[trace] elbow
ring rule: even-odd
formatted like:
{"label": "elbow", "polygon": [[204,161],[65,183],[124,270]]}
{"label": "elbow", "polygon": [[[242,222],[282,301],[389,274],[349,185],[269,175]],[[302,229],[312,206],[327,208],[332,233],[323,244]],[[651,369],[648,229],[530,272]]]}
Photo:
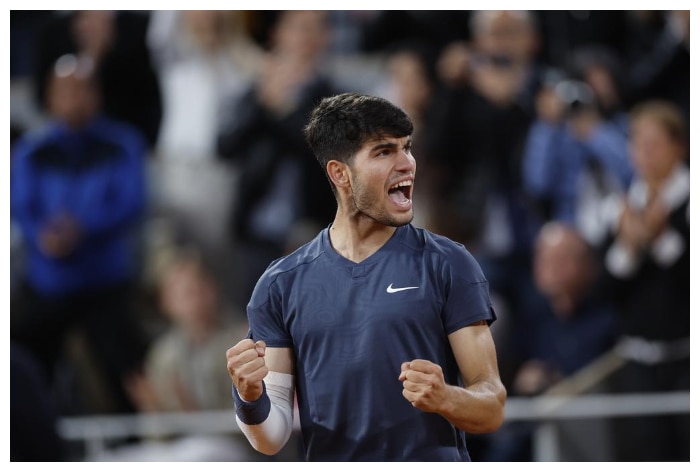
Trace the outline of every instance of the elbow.
{"label": "elbow", "polygon": [[251,445],[256,451],[268,456],[273,456],[279,453],[286,444],[291,434],[291,427],[288,431],[281,434],[270,434],[266,435],[262,434],[246,434]]}
{"label": "elbow", "polygon": [[467,432],[475,434],[487,434],[496,432],[502,425],[504,421],[504,416],[503,409],[495,411],[486,419],[481,422],[477,427],[468,428]]}
{"label": "elbow", "polygon": [[496,432],[502,425],[504,421],[504,415],[495,411],[486,418],[481,419],[478,423],[472,422],[464,427],[459,428],[470,434],[488,434]]}
{"label": "elbow", "polygon": [[505,406],[507,395],[506,389],[501,384],[493,396],[493,401],[488,415],[484,419],[475,433],[484,434],[492,433],[496,431],[501,427],[505,420]]}
{"label": "elbow", "polygon": [[507,397],[507,392],[504,386],[501,384],[499,389],[495,396],[494,413],[489,425],[489,433],[494,432],[500,428],[505,420],[505,405]]}
{"label": "elbow", "polygon": [[501,408],[497,410],[485,424],[483,424],[482,429],[480,433],[486,434],[495,432],[501,427],[505,419],[504,408]]}
{"label": "elbow", "polygon": [[269,443],[259,443],[255,444],[252,444],[253,448],[257,451],[265,455],[269,456],[273,456],[280,452],[282,448],[282,445],[280,445]]}

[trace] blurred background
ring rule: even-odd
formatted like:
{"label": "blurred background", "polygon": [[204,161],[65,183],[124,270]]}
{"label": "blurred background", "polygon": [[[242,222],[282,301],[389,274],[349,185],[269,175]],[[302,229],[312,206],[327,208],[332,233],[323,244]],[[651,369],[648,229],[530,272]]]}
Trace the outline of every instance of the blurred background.
{"label": "blurred background", "polygon": [[475,255],[489,280],[498,322],[492,326],[502,377],[509,393],[505,424],[497,433],[469,437],[471,458],[478,461],[688,461],[690,457],[689,134],[690,100],[690,11],[360,11],[24,11],[10,11],[11,239],[10,296],[11,326],[11,461],[298,461],[299,430],[278,457],[265,457],[251,449],[236,427],[224,352],[247,333],[245,308],[255,282],[270,261],[294,250],[332,222],[336,204],[323,172],[304,142],[301,130],[313,106],[324,96],[353,90],[382,96],[401,106],[415,122],[414,153],[418,166],[414,223],[463,243]]}

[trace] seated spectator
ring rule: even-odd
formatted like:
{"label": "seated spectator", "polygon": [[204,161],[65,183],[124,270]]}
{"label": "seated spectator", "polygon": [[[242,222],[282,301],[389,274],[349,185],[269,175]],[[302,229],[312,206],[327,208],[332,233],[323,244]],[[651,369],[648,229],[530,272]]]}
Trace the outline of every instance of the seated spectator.
{"label": "seated spectator", "polygon": [[[198,251],[184,247],[176,247],[162,254],[156,271],[160,273],[157,289],[158,308],[166,320],[166,329],[155,337],[146,354],[143,370],[130,376],[126,383],[128,391],[141,413],[199,412],[228,410],[232,409],[231,380],[221,367],[231,340],[245,337],[248,324],[239,322],[240,316],[233,316],[222,301],[216,281]],[[252,452],[242,436],[226,434],[198,434],[192,433],[143,437],[139,443],[120,446],[88,458],[94,461],[241,461],[255,459]]]}
{"label": "seated spectator", "polygon": [[[531,358],[540,361],[549,368],[548,377],[554,379],[566,377],[586,365],[611,348],[617,337],[617,315],[609,298],[601,286],[601,272],[597,254],[576,230],[564,224],[551,221],[542,228],[536,240],[533,272],[536,288],[546,298],[548,312],[535,321],[534,331],[537,335],[530,336],[532,345]],[[540,393],[545,384],[537,388],[520,388],[521,393],[528,394]]]}
{"label": "seated spectator", "polygon": [[[541,310],[532,318],[514,328],[517,336],[521,337],[519,355],[522,361],[509,392],[514,396],[532,396],[542,394],[559,381],[575,373],[611,349],[618,337],[617,316],[612,303],[600,286],[601,276],[597,255],[578,232],[566,225],[558,222],[550,222],[542,228],[536,240],[533,271],[536,288],[542,296]],[[487,460],[508,461],[519,461],[532,460],[531,440],[535,424],[527,422],[523,423],[510,423],[493,435]],[[579,456],[576,460],[585,460]]]}
{"label": "seated spectator", "polygon": [[157,290],[160,311],[167,319],[167,329],[150,344],[145,360],[143,373],[133,375],[129,381],[129,391],[142,412],[215,410],[230,408],[232,403],[229,375],[221,375],[221,360],[230,345],[231,339],[245,338],[248,324],[237,321],[243,316],[233,316],[222,301],[216,281],[197,252],[178,248],[160,269],[161,275]]}

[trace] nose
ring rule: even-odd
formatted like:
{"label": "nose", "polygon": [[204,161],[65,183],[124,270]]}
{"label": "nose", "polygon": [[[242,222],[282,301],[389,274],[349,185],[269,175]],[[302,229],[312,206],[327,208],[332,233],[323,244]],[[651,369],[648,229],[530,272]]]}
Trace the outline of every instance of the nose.
{"label": "nose", "polygon": [[410,150],[403,150],[398,153],[398,157],[396,165],[396,169],[404,172],[406,171],[415,172],[416,166],[416,162]]}

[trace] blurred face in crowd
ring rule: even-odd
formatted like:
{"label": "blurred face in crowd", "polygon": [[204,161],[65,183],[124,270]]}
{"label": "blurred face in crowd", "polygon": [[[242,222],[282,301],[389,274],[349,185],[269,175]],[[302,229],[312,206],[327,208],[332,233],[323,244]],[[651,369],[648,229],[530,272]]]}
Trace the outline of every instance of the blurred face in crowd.
{"label": "blurred face in crowd", "polygon": [[474,37],[477,51],[485,55],[497,57],[505,57],[520,62],[527,62],[535,52],[536,44],[536,37],[534,27],[528,12],[524,11],[479,11],[474,13]]}
{"label": "blurred face in crowd", "polygon": [[644,180],[650,182],[663,181],[670,173],[675,165],[683,160],[684,148],[669,132],[659,119],[650,113],[639,115],[632,123],[630,143],[630,151],[634,167]]}
{"label": "blurred face in crowd", "polygon": [[280,54],[285,54],[305,60],[313,59],[322,54],[326,47],[329,39],[329,34],[327,20],[327,13],[323,11],[298,11],[293,10],[282,12],[273,30],[272,41],[272,48]]}
{"label": "blurred face in crowd", "polygon": [[587,283],[592,272],[592,266],[585,241],[573,230],[557,223],[550,223],[543,228],[537,240],[534,264],[534,276],[536,285],[539,291],[549,297],[577,294],[583,286]]}
{"label": "blurred face in crowd", "polygon": [[239,11],[205,10],[190,10],[182,12],[182,18],[185,29],[196,43],[205,50],[212,50],[225,45],[230,36],[236,33],[242,20]]}
{"label": "blurred face in crowd", "polygon": [[99,97],[96,85],[89,73],[83,73],[77,69],[61,71],[58,67],[56,72],[50,80],[48,92],[48,103],[51,114],[56,118],[62,121],[72,128],[77,129],[84,126],[97,114],[99,107]]}
{"label": "blurred face in crowd", "polygon": [[216,291],[212,281],[197,264],[189,261],[177,263],[164,275],[161,287],[161,305],[163,312],[175,322],[181,325],[187,330],[195,331],[204,330],[215,324],[216,302]]}

